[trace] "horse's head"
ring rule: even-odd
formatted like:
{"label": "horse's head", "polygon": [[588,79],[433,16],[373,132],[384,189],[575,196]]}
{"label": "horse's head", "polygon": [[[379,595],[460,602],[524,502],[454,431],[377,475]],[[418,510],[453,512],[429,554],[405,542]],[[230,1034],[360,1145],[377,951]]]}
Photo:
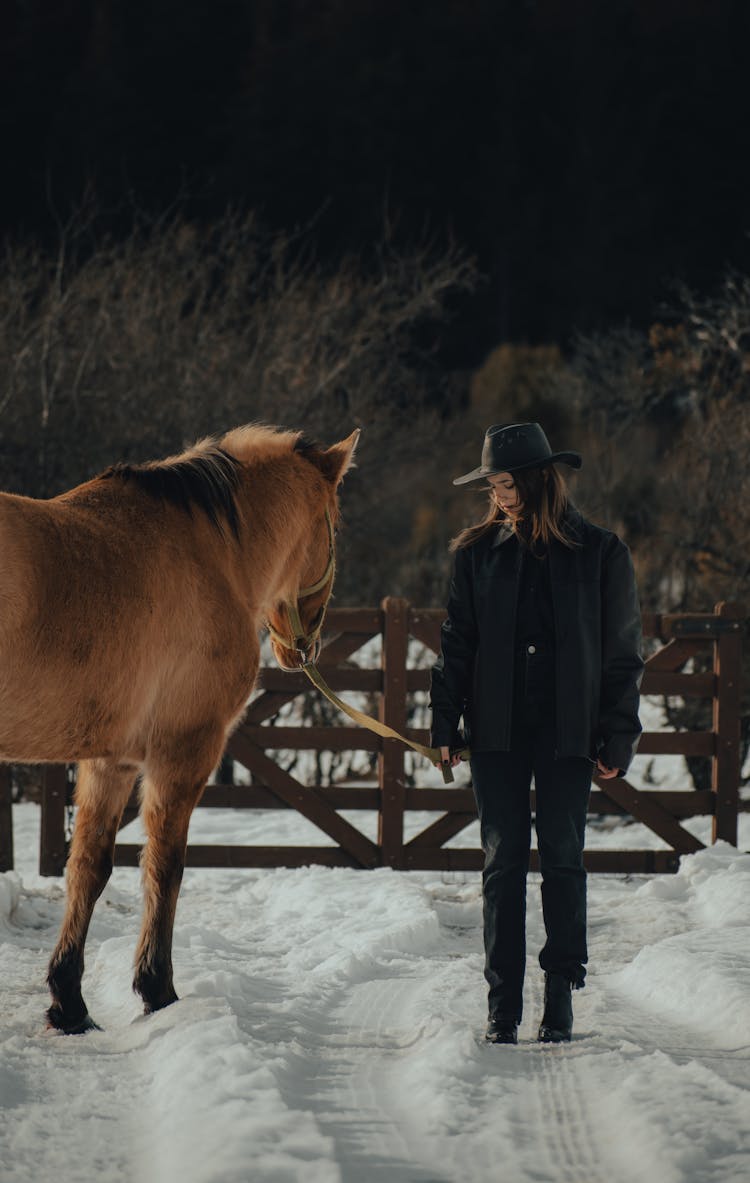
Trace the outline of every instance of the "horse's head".
{"label": "horse's head", "polygon": [[279,600],[268,612],[267,619],[274,656],[282,669],[295,670],[316,659],[320,648],[320,636],[326,609],[332,594],[335,574],[334,528],[338,515],[337,487],[351,464],[360,432],[356,430],[346,439],[325,450],[300,438],[294,450],[305,463],[302,473],[309,485],[306,507],[314,509],[302,546],[295,587],[287,598]]}

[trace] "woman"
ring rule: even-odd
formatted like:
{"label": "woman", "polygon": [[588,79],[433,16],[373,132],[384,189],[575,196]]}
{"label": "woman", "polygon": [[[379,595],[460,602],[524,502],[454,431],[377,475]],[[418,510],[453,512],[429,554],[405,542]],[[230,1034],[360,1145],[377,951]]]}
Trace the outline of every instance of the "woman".
{"label": "woman", "polygon": [[616,535],[585,520],[570,502],[557,461],[578,469],[582,458],[575,452],[552,453],[543,429],[536,423],[491,426],[486,432],[480,466],[452,482],[459,485],[483,479],[489,490],[489,510],[481,522],[462,531],[452,543],[455,559],[440,655],[432,674],[433,745],[455,765],[463,741],[458,728],[463,715],[485,858],[483,880],[485,975],[489,988],[488,1041],[516,1044],[525,966],[525,902],[530,843],[530,784],[533,773],[546,941],[539,958],[545,977],[545,1006],[538,1037],[543,1042],[570,1040],[572,1031],[571,989],[583,987],[586,970],[586,884],[582,857],[587,808],[593,770],[605,779],[625,774],[642,731],[637,714],[642,671],[640,614],[630,553]]}

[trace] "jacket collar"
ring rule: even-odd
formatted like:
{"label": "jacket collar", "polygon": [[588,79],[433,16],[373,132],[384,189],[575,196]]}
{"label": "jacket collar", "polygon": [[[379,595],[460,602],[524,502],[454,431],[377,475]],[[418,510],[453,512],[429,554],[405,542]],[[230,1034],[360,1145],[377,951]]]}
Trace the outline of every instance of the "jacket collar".
{"label": "jacket collar", "polygon": [[500,546],[509,540],[513,535],[513,529],[504,521],[498,528],[491,544],[493,548]]}
{"label": "jacket collar", "polygon": [[[583,532],[583,518],[581,514],[573,505],[569,503],[564,516],[564,521],[567,526],[572,537],[577,541],[581,541]],[[513,529],[507,522],[503,522],[498,528],[491,545],[493,548],[501,546],[514,536]]]}

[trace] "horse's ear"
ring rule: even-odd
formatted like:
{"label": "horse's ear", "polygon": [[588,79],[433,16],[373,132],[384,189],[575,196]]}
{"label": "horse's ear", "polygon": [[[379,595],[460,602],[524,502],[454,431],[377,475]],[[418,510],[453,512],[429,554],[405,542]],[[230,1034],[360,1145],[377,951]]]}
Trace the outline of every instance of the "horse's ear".
{"label": "horse's ear", "polygon": [[306,458],[316,465],[327,479],[336,487],[354,462],[354,454],[361,432],[359,428],[354,430],[350,436],[329,448],[322,451],[312,450],[305,452]]}

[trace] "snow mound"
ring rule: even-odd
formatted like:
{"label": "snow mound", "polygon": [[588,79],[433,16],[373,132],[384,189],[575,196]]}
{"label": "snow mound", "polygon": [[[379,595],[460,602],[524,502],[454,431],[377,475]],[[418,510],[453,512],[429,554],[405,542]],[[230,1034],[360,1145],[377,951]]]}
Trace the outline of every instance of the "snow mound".
{"label": "snow mound", "polygon": [[[678,903],[685,912],[688,930],[643,946],[629,964],[610,978],[610,984],[637,1003],[664,1016],[696,1028],[725,1047],[744,1043],[750,1024],[750,856],[725,843],[720,843],[682,859],[679,873],[673,878],[658,877],[641,886],[635,894],[640,902],[650,901],[664,907]],[[733,929],[729,941],[726,929]]]}
{"label": "snow mound", "polygon": [[[146,1050],[148,1103],[151,1114],[150,1131],[140,1148],[150,1173],[165,1183],[216,1183],[244,1183],[251,1177],[280,1183],[303,1178],[311,1183],[336,1183],[341,1176],[334,1159],[334,1140],[322,1133],[313,1115],[295,1108],[278,1088],[278,1058],[268,1054],[268,1049],[246,1038],[233,1015],[210,1016],[205,1007],[190,1001],[180,1003],[176,1011],[156,1019],[162,1029]],[[211,1105],[211,1122],[204,1119],[207,1098]]]}
{"label": "snow mound", "polygon": [[387,869],[376,869],[365,873],[319,867],[309,867],[294,871],[283,870],[265,876],[254,885],[254,902],[262,911],[265,923],[278,940],[279,957],[294,976],[313,974],[320,979],[335,982],[357,981],[371,976],[382,958],[401,954],[411,957],[425,956],[439,948],[441,939],[440,924],[430,896],[416,880]]}

